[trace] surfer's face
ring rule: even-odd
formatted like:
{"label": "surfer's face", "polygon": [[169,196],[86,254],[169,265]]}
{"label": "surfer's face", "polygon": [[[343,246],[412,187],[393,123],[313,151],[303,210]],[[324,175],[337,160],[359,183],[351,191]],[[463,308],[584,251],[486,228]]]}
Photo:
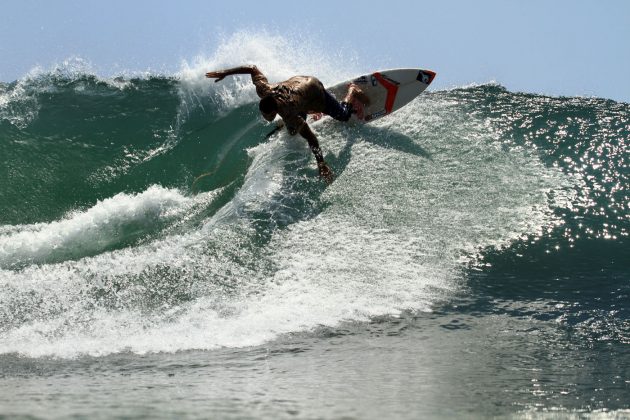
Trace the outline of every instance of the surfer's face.
{"label": "surfer's face", "polygon": [[276,115],[276,112],[267,113],[261,112],[263,116],[263,118],[269,122],[271,122],[275,119]]}

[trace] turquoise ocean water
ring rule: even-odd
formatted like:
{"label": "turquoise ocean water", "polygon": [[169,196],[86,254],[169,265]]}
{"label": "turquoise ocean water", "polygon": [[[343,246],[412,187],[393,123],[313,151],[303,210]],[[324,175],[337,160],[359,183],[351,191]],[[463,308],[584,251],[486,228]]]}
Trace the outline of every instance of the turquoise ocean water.
{"label": "turquoise ocean water", "polygon": [[630,104],[595,98],[557,97],[511,92],[497,83],[426,92],[397,113],[367,126],[347,125],[326,118],[312,125],[337,180],[330,187],[321,182],[306,142],[283,133],[264,139],[270,129],[258,114],[253,87],[247,78],[233,78],[216,85],[202,78],[204,71],[249,62],[257,63],[273,82],[299,73],[316,75],[329,85],[362,71],[319,60],[320,55],[306,50],[291,60],[284,59],[291,42],[275,38],[272,46],[246,35],[226,42],[210,57],[197,59],[173,75],[145,74],[103,78],[77,61],[35,72],[0,86],[0,417],[343,418],[630,417]]}

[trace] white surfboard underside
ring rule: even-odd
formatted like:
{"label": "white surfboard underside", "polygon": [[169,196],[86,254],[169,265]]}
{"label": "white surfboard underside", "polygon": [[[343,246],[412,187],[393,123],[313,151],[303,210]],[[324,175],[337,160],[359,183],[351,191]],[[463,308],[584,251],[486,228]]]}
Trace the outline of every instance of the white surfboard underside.
{"label": "white surfboard underside", "polygon": [[348,86],[352,83],[356,84],[370,99],[370,104],[364,107],[360,105],[354,107],[357,112],[353,114],[352,119],[364,123],[370,122],[389,114],[401,108],[415,98],[427,88],[435,76],[434,71],[419,69],[395,69],[375,72],[370,74],[364,75],[337,84],[327,89],[341,102],[348,91]]}

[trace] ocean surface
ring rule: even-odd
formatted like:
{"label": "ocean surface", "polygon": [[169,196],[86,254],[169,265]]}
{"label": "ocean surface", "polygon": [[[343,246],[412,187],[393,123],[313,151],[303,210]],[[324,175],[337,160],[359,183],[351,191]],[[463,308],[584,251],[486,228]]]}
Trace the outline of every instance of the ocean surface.
{"label": "ocean surface", "polygon": [[283,132],[264,139],[271,128],[258,114],[255,91],[247,77],[234,77],[217,84],[203,78],[205,71],[254,62],[275,82],[297,74],[314,74],[328,85],[372,69],[323,60],[321,52],[305,49],[296,55],[290,41],[233,37],[211,54],[183,64],[180,72],[170,75],[149,73],[102,77],[78,59],[47,69],[35,69],[16,82],[0,85],[0,417],[57,418],[491,418],[629,418],[630,410],[630,105],[599,98],[549,96],[511,92],[497,83],[426,92],[397,113],[368,125],[343,124],[326,118],[311,125],[337,180],[328,187],[318,177],[314,160],[304,140]]}

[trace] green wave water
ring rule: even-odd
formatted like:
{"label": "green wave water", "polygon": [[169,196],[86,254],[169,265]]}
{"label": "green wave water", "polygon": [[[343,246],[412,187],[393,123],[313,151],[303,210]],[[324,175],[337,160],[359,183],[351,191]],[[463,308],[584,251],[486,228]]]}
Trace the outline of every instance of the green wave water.
{"label": "green wave water", "polygon": [[[311,125],[337,178],[330,187],[321,182],[305,140],[282,133],[266,138],[271,128],[259,117],[254,90],[248,79],[236,77],[218,84],[203,79],[203,69],[231,65],[235,54],[260,63],[272,80],[280,80],[300,71],[319,75],[328,86],[359,72],[311,60],[284,63],[276,58],[288,45],[275,38],[275,55],[238,39],[219,48],[211,63],[198,63],[177,75],[104,78],[71,66],[31,73],[18,81],[0,86],[0,366],[4,372],[29,368],[80,371],[86,364],[123,360],[130,364],[178,365],[189,359],[226,358],[212,374],[219,384],[232,380],[220,372],[235,359],[259,369],[259,349],[277,348],[279,355],[321,347],[321,354],[334,350],[333,340],[362,349],[337,369],[371,370],[387,357],[364,344],[376,340],[404,361],[405,369],[385,364],[378,377],[409,372],[437,376],[430,383],[456,394],[466,413],[470,391],[461,378],[450,382],[428,365],[448,376],[453,365],[466,381],[476,377],[489,405],[474,412],[483,415],[505,415],[513,410],[564,407],[582,412],[628,409],[628,346],[630,342],[629,177],[630,105],[596,98],[561,98],[511,92],[496,83],[425,93],[396,113],[367,126],[346,125],[326,118]],[[388,413],[419,402],[412,399],[380,407]],[[376,385],[362,390],[376,399],[382,392]],[[464,374],[472,366],[483,367],[487,372]],[[317,353],[308,359],[326,368]],[[433,395],[436,408],[449,405]],[[585,380],[584,366],[593,370]]]}
{"label": "green wave water", "polygon": [[[629,105],[591,98],[557,98],[511,93],[496,84],[426,94],[380,124],[347,127],[328,119],[314,125],[338,180],[328,189],[320,182],[304,141],[281,134],[264,141],[268,127],[261,123],[254,101],[231,107],[216,93],[202,94],[181,80],[161,77],[103,80],[89,74],[61,75],[53,73],[3,86],[0,133],[5,181],[0,188],[3,352],[54,354],[66,335],[91,337],[89,346],[62,350],[58,354],[177,350],[257,343],[283,333],[408,310],[427,310],[460,291],[469,267],[481,267],[483,276],[510,273],[517,278],[502,290],[506,299],[519,299],[530,272],[540,270],[537,261],[544,259],[552,272],[568,272],[568,290],[588,267],[610,267],[618,276],[605,277],[611,292],[607,305],[615,314],[599,316],[611,328],[600,333],[628,343],[628,308],[619,300],[627,293],[628,179],[628,144],[630,113]],[[201,333],[192,343],[180,342],[169,348],[149,346],[136,331],[126,337],[101,335],[98,324],[132,323],[152,337],[175,320],[186,330],[186,318],[210,314],[204,325],[241,338],[224,341]],[[39,346],[24,346],[21,336],[34,327],[46,329]],[[264,298],[286,301],[286,324],[276,319],[278,307],[265,307]],[[253,308],[264,324],[241,331]],[[569,310],[549,309],[536,316],[577,317]],[[330,307],[318,314],[322,289],[327,290]],[[211,325],[214,318],[232,326]],[[556,301],[568,298],[558,289]],[[303,298],[314,306],[304,311]]]}

